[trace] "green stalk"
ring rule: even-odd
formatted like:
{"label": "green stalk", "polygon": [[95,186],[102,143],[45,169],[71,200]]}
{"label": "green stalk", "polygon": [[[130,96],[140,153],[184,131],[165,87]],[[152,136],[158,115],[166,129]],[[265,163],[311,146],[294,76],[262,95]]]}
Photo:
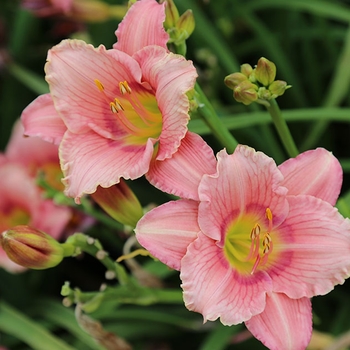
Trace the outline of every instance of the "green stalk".
{"label": "green stalk", "polygon": [[279,136],[287,152],[290,157],[296,157],[299,153],[286,122],[282,115],[281,111],[275,99],[269,100],[269,106],[266,107],[271,116]]}
{"label": "green stalk", "polygon": [[195,89],[199,96],[200,105],[198,109],[204,121],[211,130],[214,135],[226,149],[227,149],[228,153],[233,153],[238,144],[236,140],[222,122],[215,110],[211,104],[198,84],[196,83]]}

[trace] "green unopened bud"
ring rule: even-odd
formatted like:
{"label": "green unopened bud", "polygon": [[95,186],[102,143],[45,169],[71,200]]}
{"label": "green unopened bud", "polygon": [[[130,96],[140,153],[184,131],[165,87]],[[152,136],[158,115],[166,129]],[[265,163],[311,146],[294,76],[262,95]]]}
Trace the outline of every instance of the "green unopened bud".
{"label": "green unopened bud", "polygon": [[49,235],[45,233],[25,225],[20,225],[1,233],[0,238],[0,243],[3,249],[11,260],[17,264],[32,269],[45,269],[53,267],[59,264],[65,256],[65,250],[63,245],[62,245]]}
{"label": "green unopened bud", "polygon": [[249,64],[242,64],[241,67],[241,73],[245,75],[248,79],[249,78],[253,71],[253,69],[251,65]]}
{"label": "green unopened bud", "polygon": [[275,98],[284,94],[285,90],[289,89],[292,86],[287,84],[285,81],[277,80],[270,85],[268,89],[271,93],[272,94],[272,98]]}
{"label": "green unopened bud", "polygon": [[136,196],[128,186],[124,180],[122,180],[117,184],[108,188],[103,188],[99,186],[96,191],[96,192],[91,195],[98,205],[103,209],[113,218],[123,224],[128,226],[135,227],[137,222],[143,215],[143,209]]}
{"label": "green unopened bud", "polygon": [[177,8],[173,1],[174,0],[166,0],[165,3],[165,13],[166,17],[164,22],[164,26],[166,30],[169,29],[174,28],[179,18],[179,13]]}
{"label": "green unopened bud", "polygon": [[245,81],[248,81],[248,77],[241,73],[237,72],[236,72],[225,77],[224,81],[227,87],[228,87],[233,90],[237,87],[236,86]]}
{"label": "green unopened bud", "polygon": [[242,103],[246,105],[250,104],[258,99],[258,92],[257,94],[258,87],[254,84],[247,80],[242,82],[238,85],[236,87],[234,90],[234,94],[233,95],[236,100],[237,101]]}
{"label": "green unopened bud", "polygon": [[273,82],[276,76],[276,67],[274,63],[263,57],[259,59],[257,66],[255,70],[255,78],[263,85],[267,87],[268,86]]}
{"label": "green unopened bud", "polygon": [[195,28],[195,22],[192,10],[188,9],[187,11],[182,14],[176,23],[176,28],[178,28],[182,33],[186,33],[185,34],[186,39],[192,34]]}

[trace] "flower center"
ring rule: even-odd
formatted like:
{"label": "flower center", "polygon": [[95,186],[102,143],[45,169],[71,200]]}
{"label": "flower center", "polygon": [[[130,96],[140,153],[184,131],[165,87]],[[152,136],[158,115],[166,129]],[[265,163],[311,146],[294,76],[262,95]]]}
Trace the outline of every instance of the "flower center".
{"label": "flower center", "polygon": [[22,208],[9,205],[9,207],[5,210],[0,212],[0,232],[4,232],[3,231],[15,226],[19,225],[28,224],[30,220],[30,216],[28,212]]}
{"label": "flower center", "polygon": [[129,136],[134,136],[133,141],[140,141],[141,143],[145,141],[149,138],[158,138],[161,132],[162,126],[162,116],[157,103],[155,96],[145,89],[139,89],[135,92],[132,90],[127,81],[123,81],[119,82],[119,88],[118,97],[114,96],[113,98],[108,97],[105,91],[104,85],[96,78],[94,82],[108,104],[110,111],[115,115],[120,126]]}
{"label": "flower center", "polygon": [[254,274],[258,268],[265,266],[273,249],[273,244],[271,236],[272,224],[273,215],[269,207],[265,211],[266,219],[261,223],[256,222],[252,216],[246,215],[233,222],[228,228],[226,235],[224,247],[224,253],[231,266],[233,267],[241,273],[248,274],[246,273]]}

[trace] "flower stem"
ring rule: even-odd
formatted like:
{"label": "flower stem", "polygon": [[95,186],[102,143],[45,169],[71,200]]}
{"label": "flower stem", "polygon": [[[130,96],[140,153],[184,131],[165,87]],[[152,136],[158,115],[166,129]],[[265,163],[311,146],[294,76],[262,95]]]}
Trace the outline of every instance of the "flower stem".
{"label": "flower stem", "polygon": [[106,251],[104,251],[102,246],[98,240],[94,238],[88,236],[81,233],[76,233],[68,238],[66,242],[75,246],[79,250],[97,258],[108,270],[114,272],[116,277],[121,285],[127,285],[130,279],[123,266],[116,262],[111,259]]}
{"label": "flower stem", "polygon": [[269,106],[266,106],[267,110],[270,114],[272,118],[274,124],[281,140],[287,152],[290,157],[296,157],[299,153],[289,129],[283,117],[280,109],[275,99],[269,100]]}
{"label": "flower stem", "polygon": [[211,130],[214,135],[227,150],[229,153],[233,153],[238,144],[238,143],[227,128],[224,125],[211,104],[198,84],[196,83],[195,89],[199,96],[200,105],[198,109],[204,121]]}

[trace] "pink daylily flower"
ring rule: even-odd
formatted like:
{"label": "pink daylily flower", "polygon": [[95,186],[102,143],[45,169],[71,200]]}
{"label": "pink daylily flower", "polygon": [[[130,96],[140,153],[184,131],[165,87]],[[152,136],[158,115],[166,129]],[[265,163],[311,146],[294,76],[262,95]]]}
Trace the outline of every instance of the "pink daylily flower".
{"label": "pink daylily flower", "polygon": [[141,0],[134,4],[130,9],[116,32],[118,40],[113,49],[108,50],[102,45],[97,48],[78,40],[66,40],[51,49],[48,54],[48,61],[45,67],[46,77],[50,87],[50,94],[40,96],[23,111],[22,118],[26,134],[32,136],[40,136],[47,140],[60,144],[59,151],[66,189],[65,193],[79,202],[79,198],[85,193],[94,193],[98,185],[108,187],[119,182],[120,178],[135,179],[147,173],[153,156],[161,161],[170,157],[176,152],[187,130],[189,103],[186,93],[194,87],[197,74],[192,62],[188,61],[183,57],[169,52],[166,46],[168,36],[163,27],[165,17],[164,4],[159,4],[154,0]]}
{"label": "pink daylily flower", "polygon": [[[6,148],[5,153],[0,154],[0,174],[1,184],[0,209],[0,233],[12,227],[23,224],[30,225],[49,234],[57,239],[61,238],[72,216],[72,212],[69,208],[55,205],[53,201],[43,197],[42,190],[37,186],[36,181],[37,172],[41,171],[45,172],[45,178],[50,185],[54,187],[59,187],[60,183],[60,169],[58,155],[58,146],[50,144],[38,138],[28,138],[23,136],[23,127],[19,121],[14,126],[11,136]],[[0,266],[11,272],[19,272],[24,268],[12,262],[6,255],[4,251],[0,247]]]}
{"label": "pink daylily flower", "polygon": [[[184,300],[188,309],[201,313],[205,321],[219,318],[224,325],[233,325],[244,322],[253,335],[271,349],[299,350],[306,348],[311,336],[312,328],[311,297],[328,293],[337,284],[341,284],[349,276],[350,266],[350,224],[348,219],[344,219],[333,206],[339,196],[342,180],[342,172],[339,162],[331,153],[321,148],[306,152],[277,166],[271,158],[249,147],[240,145],[231,156],[224,149],[217,154],[217,164],[209,147],[196,135],[189,133],[183,141],[181,149],[167,162],[156,163],[148,175],[149,181],[166,192],[181,195],[182,199],[164,204],[147,213],[139,222],[135,230],[138,241],[158,259],[169,266],[180,271]],[[191,185],[182,182],[187,178],[191,179]]]}

